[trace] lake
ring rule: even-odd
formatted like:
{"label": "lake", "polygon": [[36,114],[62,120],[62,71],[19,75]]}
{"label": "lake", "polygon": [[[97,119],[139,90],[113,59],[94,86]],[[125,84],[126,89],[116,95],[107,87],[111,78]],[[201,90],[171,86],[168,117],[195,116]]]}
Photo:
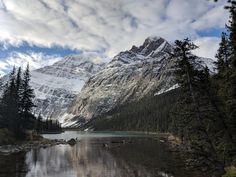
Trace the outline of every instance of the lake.
{"label": "lake", "polygon": [[0,177],[204,177],[204,174],[200,174],[199,171],[187,168],[185,164],[186,156],[182,153],[171,150],[169,144],[162,138],[154,134],[151,135],[139,133],[121,132],[92,132],[66,131],[61,134],[54,134],[42,135],[46,138],[53,139],[63,139],[68,140],[72,138],[77,138],[78,140],[77,144],[73,146],[67,145],[60,145],[44,148],[33,149],[28,152],[24,152],[8,155],[0,155]]}

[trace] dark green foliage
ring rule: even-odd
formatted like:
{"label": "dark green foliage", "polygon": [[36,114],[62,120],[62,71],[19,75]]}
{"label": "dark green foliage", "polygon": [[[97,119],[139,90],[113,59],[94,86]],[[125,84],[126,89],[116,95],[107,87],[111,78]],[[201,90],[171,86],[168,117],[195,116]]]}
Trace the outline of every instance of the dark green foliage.
{"label": "dark green foliage", "polygon": [[[217,142],[222,140],[220,137],[225,134],[225,129],[221,127],[222,120],[215,113],[216,109],[213,105],[214,99],[213,101],[211,95],[209,91],[210,80],[209,79],[209,72],[207,68],[203,69],[196,69],[197,64],[197,60],[196,56],[192,55],[191,52],[193,50],[197,47],[187,39],[183,41],[176,41],[176,45],[174,49],[174,56],[178,58],[176,76],[176,80],[180,87],[183,93],[179,98],[178,102],[176,105],[176,113],[174,117],[175,121],[176,121],[177,133],[185,142],[189,144],[195,156],[195,163],[204,164],[209,170],[213,170],[212,173],[220,173],[220,174],[224,172],[223,163],[217,148]],[[182,114],[177,114],[180,112]],[[220,133],[220,135],[216,134]]]}
{"label": "dark green foliage", "polygon": [[174,105],[176,101],[179,94],[178,89],[159,95],[153,96],[154,94],[148,96],[144,98],[137,102],[127,104],[120,107],[115,110],[111,111],[108,115],[98,118],[91,122],[88,126],[93,126],[97,130],[118,130],[149,131],[153,132],[155,131],[166,132],[171,130],[172,123],[170,119],[170,111]]}
{"label": "dark green foliage", "polygon": [[234,147],[235,149],[236,137],[236,1],[229,1],[229,5],[227,7],[230,13],[229,25],[227,25],[228,35],[224,34],[222,36],[222,40],[218,51],[217,56],[216,68],[218,69],[218,73],[214,76],[212,80],[214,87],[214,91],[216,92],[217,104],[219,108],[224,116],[224,121],[230,132],[232,136]]}
{"label": "dark green foliage", "polygon": [[43,121],[40,113],[38,117],[36,121],[35,119],[35,128],[34,128],[37,133],[50,133],[61,132],[62,130],[60,123],[56,120],[55,121],[47,119],[45,120],[47,121]]}
{"label": "dark green foliage", "polygon": [[18,100],[19,102],[17,95],[18,90],[17,90],[15,77],[16,77],[15,69],[14,67],[12,71],[10,74],[9,78],[9,82],[5,85],[4,92],[2,97],[1,102],[2,107],[1,107],[3,119],[3,127],[5,127],[14,132],[17,134],[19,130],[18,123],[20,119],[20,117],[18,113]]}
{"label": "dark green foliage", "polygon": [[228,69],[229,65],[228,60],[229,60],[230,52],[229,40],[227,35],[226,33],[222,33],[222,35],[219,49],[218,50],[216,55],[217,61],[215,62],[216,68],[218,72],[218,73],[222,73],[226,71]]}
{"label": "dark green foliage", "polygon": [[226,77],[222,78],[226,85],[226,87],[224,91],[225,99],[225,108],[229,117],[228,121],[231,126],[231,129],[234,135],[234,139],[236,143],[236,2],[231,2],[231,6],[229,6],[230,15],[230,19],[229,24],[227,27],[229,34],[230,55],[229,60],[229,66],[227,71],[222,73]]}
{"label": "dark green foliage", "polygon": [[9,76],[9,81],[5,84],[4,89],[4,90],[0,103],[0,127],[2,128],[6,128],[13,132],[17,139],[18,138],[23,138],[24,136],[24,130],[27,128],[31,129],[33,128],[34,120],[35,118],[31,112],[33,105],[32,101],[33,97],[33,90],[30,88],[29,83],[30,77],[29,72],[29,68],[27,65],[27,69],[24,73],[24,77],[22,80],[21,75],[22,75],[21,68],[19,68],[17,74],[15,67],[13,69]]}
{"label": "dark green foliage", "polygon": [[24,121],[24,128],[30,128],[28,124],[27,126],[27,122],[29,122],[29,120],[31,113],[32,109],[35,105],[34,106],[33,101],[34,95],[33,90],[29,84],[30,79],[29,66],[28,64],[27,67],[23,75],[22,88],[22,92],[20,94],[21,99],[20,100],[21,111],[22,117]]}
{"label": "dark green foliage", "polygon": [[[3,113],[2,110],[3,112],[2,106],[3,108],[3,104],[0,97],[0,128],[3,128],[4,122],[3,117]],[[0,80],[0,87],[2,93],[3,85],[1,81]]]}

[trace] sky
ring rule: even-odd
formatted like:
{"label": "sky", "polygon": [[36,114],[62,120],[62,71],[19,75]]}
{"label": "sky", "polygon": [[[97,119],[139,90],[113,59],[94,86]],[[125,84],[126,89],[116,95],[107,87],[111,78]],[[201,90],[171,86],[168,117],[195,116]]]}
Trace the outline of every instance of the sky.
{"label": "sky", "polygon": [[223,8],[227,0],[220,0],[216,3],[210,0],[0,0],[0,75],[7,73],[14,66],[25,66],[28,61],[32,70],[36,69],[53,63],[60,60],[66,55],[88,53],[96,53],[102,57],[111,59],[120,52],[125,50],[129,50],[133,45],[140,46],[147,37],[152,36],[160,36],[172,43],[177,39],[189,38],[200,47],[194,52],[201,57],[214,58],[220,39],[221,32],[225,30],[225,24],[228,20],[228,12]]}

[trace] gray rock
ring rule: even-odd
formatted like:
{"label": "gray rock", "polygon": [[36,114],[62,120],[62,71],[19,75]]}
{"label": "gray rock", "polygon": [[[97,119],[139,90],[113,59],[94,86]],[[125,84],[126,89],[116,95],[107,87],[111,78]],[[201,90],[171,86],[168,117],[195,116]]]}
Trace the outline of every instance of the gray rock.
{"label": "gray rock", "polygon": [[76,140],[72,138],[73,139],[68,140],[67,143],[72,146],[74,146],[76,144]]}

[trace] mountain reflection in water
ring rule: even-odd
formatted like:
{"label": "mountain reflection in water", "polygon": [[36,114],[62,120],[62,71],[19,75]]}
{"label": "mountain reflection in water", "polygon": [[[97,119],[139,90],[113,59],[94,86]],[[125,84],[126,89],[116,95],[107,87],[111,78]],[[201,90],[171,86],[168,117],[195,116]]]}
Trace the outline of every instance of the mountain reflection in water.
{"label": "mountain reflection in water", "polygon": [[29,170],[26,177],[140,177],[145,177],[152,176],[141,166],[137,165],[137,166],[133,164],[132,166],[128,165],[124,160],[118,159],[112,155],[100,144],[93,144],[88,138],[87,140],[83,140],[72,147],[67,145],[60,145],[49,148],[36,150],[32,150],[26,154],[26,163]]}
{"label": "mountain reflection in water", "polygon": [[44,135],[45,138],[69,139],[69,137],[74,137],[79,139],[76,145],[72,146],[68,145],[60,145],[44,148],[33,149],[28,152],[23,152],[7,155],[0,154],[0,177],[82,177],[207,177],[207,174],[201,174],[199,170],[188,169],[185,164],[186,156],[183,152],[173,151],[170,149],[170,145],[156,136],[133,135],[128,133],[86,133],[75,131],[74,132],[70,131],[56,136],[57,135]]}

